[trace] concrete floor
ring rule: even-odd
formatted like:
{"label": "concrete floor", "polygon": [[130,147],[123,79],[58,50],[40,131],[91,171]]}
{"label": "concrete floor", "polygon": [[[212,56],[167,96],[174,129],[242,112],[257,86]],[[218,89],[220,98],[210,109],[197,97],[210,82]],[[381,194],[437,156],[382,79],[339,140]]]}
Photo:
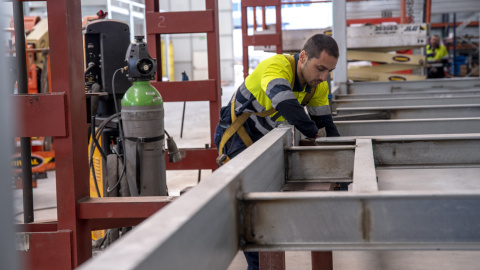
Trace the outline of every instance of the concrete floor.
{"label": "concrete floor", "polygon": [[[459,270],[480,269],[480,252],[474,251],[344,251],[340,252],[333,252],[334,270],[426,270],[454,269]],[[436,190],[456,188],[467,189],[480,189],[480,169],[476,168],[451,169],[447,175],[444,170],[431,171],[426,169],[418,170],[410,170],[405,175],[405,170],[376,170],[379,178],[379,188],[383,190]],[[207,102],[189,102],[186,105],[185,122],[182,139],[180,133],[183,102],[165,103],[165,128],[175,139],[180,148],[191,147],[202,147],[210,143],[209,132],[209,110]],[[48,172],[48,179],[39,179],[37,188],[33,190],[34,196],[35,221],[56,219],[56,208],[55,171]],[[167,171],[167,183],[170,195],[178,196],[181,189],[190,186],[195,186],[198,180],[198,171]],[[286,268],[296,270],[311,269],[310,252],[294,251],[296,252],[286,252]],[[18,223],[23,221],[22,208],[22,190],[14,190],[14,203],[15,219]],[[243,254],[239,252],[227,270],[246,270],[246,264]],[[229,100],[236,87],[232,86],[223,87],[222,100],[224,104]],[[206,179],[212,172],[208,170],[201,170],[201,180]],[[447,181],[436,181],[441,174],[443,180],[448,174]]]}

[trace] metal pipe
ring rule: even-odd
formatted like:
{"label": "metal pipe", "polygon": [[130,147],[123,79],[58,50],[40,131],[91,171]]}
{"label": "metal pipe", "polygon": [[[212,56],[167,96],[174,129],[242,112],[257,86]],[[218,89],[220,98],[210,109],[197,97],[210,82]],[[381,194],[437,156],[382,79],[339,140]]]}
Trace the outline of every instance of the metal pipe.
{"label": "metal pipe", "polygon": [[[25,40],[24,25],[23,2],[14,2],[13,5],[14,18],[16,47],[16,56],[18,68],[18,94],[28,94],[28,89],[26,59]],[[21,151],[22,173],[23,198],[24,216],[24,223],[30,223],[34,221],[33,202],[32,174],[31,161],[31,146],[30,137],[21,137]]]}

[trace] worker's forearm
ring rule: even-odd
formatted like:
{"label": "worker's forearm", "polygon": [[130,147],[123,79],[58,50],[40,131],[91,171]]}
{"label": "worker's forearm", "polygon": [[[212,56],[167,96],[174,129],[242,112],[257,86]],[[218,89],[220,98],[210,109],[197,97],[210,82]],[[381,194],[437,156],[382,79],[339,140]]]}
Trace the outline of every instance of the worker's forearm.
{"label": "worker's forearm", "polygon": [[297,100],[289,99],[291,100],[286,100],[281,102],[277,105],[276,109],[290,124],[295,126],[299,131],[307,137],[311,138],[315,138],[318,131],[318,129],[314,121],[311,120],[300,105]]}
{"label": "worker's forearm", "polygon": [[331,114],[327,114],[329,115],[317,116],[311,116],[311,117],[315,122],[317,126],[319,129],[325,127],[326,133],[327,133],[327,137],[335,137],[340,136],[340,135],[333,121]]}

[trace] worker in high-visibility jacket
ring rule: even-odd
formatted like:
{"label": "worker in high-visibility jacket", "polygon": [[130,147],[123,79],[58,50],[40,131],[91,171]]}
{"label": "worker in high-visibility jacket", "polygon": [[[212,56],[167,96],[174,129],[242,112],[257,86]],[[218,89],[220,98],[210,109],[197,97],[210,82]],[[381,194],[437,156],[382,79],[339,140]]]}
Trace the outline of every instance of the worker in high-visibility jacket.
{"label": "worker in high-visibility jacket", "polygon": [[[262,61],[246,79],[232,97],[230,104],[222,108],[220,120],[216,128],[214,140],[219,150],[219,158],[217,162],[221,164],[236,156],[252,143],[256,141],[284,121],[293,125],[308,138],[315,138],[320,128],[325,128],[326,136],[340,136],[333,122],[328,99],[329,92],[327,78],[330,72],[335,69],[339,55],[337,42],[329,35],[317,34],[308,39],[301,52],[292,56],[279,54]],[[244,123],[234,128],[232,124],[243,119]],[[305,113],[304,106],[306,107],[309,114]]]}
{"label": "worker in high-visibility jacket", "polygon": [[428,44],[426,48],[427,58],[427,68],[428,72],[427,77],[430,78],[445,78],[445,73],[444,68],[448,61],[448,52],[445,46],[440,43],[440,37],[437,35],[433,35],[430,39]]}
{"label": "worker in high-visibility jacket", "polygon": [[[214,140],[219,150],[219,157],[216,163],[222,164],[237,155],[274,128],[283,121],[287,121],[308,138],[316,138],[319,129],[324,128],[327,136],[340,136],[332,119],[328,98],[329,92],[327,80],[329,73],[335,69],[339,55],[338,45],[332,37],[318,33],[307,40],[301,52],[292,56],[279,54],[262,61],[246,79],[234,94],[229,104],[221,109],[221,116],[215,132]],[[257,269],[253,267],[258,263],[258,253],[245,253],[249,264],[249,269]],[[305,105],[308,113],[304,110]]]}

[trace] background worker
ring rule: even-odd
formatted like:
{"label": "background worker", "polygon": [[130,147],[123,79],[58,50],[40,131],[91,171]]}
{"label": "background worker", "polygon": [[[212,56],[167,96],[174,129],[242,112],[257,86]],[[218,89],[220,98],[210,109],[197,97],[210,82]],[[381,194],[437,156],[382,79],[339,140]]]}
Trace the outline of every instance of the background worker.
{"label": "background worker", "polygon": [[448,61],[448,52],[445,46],[440,43],[440,37],[437,35],[433,35],[430,39],[427,48],[427,69],[428,73],[427,78],[445,78],[444,66]]}
{"label": "background worker", "polygon": [[[332,119],[328,98],[329,91],[327,80],[328,74],[335,69],[339,56],[338,45],[332,37],[318,33],[307,40],[301,52],[292,56],[287,56],[279,54],[262,61],[245,80],[233,96],[229,104],[221,109],[221,116],[215,132],[214,140],[219,150],[220,155],[217,163],[222,164],[239,154],[252,143],[258,140],[283,121],[287,121],[308,138],[316,138],[319,129],[325,128],[327,136],[340,136]],[[244,252],[249,265],[248,269],[258,269],[258,252]],[[236,132],[232,136],[231,132],[236,120],[244,118],[245,122],[239,126],[249,138]],[[304,111],[306,106],[308,114]]]}

